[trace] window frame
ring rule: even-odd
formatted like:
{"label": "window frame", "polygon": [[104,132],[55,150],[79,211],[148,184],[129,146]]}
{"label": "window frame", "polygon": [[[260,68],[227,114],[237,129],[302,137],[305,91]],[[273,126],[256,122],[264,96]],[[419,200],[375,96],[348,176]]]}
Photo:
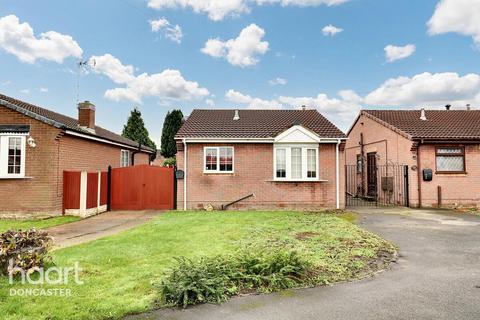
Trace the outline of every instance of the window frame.
{"label": "window frame", "polygon": [[[235,167],[235,151],[233,146],[204,146],[203,151],[203,173],[206,174],[230,174],[234,173]],[[223,170],[221,172],[220,167],[220,149],[224,149],[223,148],[231,149],[232,151],[232,170],[227,171]],[[207,149],[215,149],[217,154],[216,165],[217,170],[207,170],[206,165],[206,153]]]}
{"label": "window frame", "polygon": [[[0,134],[0,179],[6,179],[25,178],[26,149],[26,134]],[[9,144],[10,138],[19,138],[21,146],[20,165],[20,173],[8,173]]]}
{"label": "window frame", "polygon": [[[467,172],[466,167],[466,159],[465,146],[461,145],[437,145],[439,146],[435,146],[435,165],[436,173],[441,174],[464,174]],[[437,163],[437,157],[440,157],[438,156],[445,157],[457,157],[461,156],[463,159],[463,170],[461,171],[452,171],[438,170]],[[441,153],[437,150],[442,149],[447,149],[449,148],[454,149],[459,149],[463,152],[461,153]]]}
{"label": "window frame", "polygon": [[[274,160],[273,158],[274,164],[274,178],[279,179],[286,179],[287,175],[286,176],[287,170],[287,151],[285,147],[279,147],[275,149],[274,150]],[[277,158],[277,154],[278,150],[283,150],[284,152],[285,161],[284,164],[285,177],[278,177],[277,175],[278,165]]]}
{"label": "window frame", "polygon": [[[273,149],[273,180],[281,182],[281,181],[292,182],[313,182],[320,181],[320,174],[319,170],[320,168],[319,161],[320,163],[319,154],[319,144],[275,144]],[[292,178],[291,161],[291,148],[300,148],[301,150],[302,178]],[[285,159],[286,157],[285,166],[286,172],[285,177],[277,177],[276,173],[277,171],[277,149],[285,149]],[[315,170],[316,176],[308,178],[308,152],[309,148],[315,150]]]}
{"label": "window frame", "polygon": [[[121,148],[120,161],[120,167],[127,167],[131,166],[131,154],[130,150],[122,149]],[[124,161],[123,157],[124,153],[127,153],[127,165],[124,165]]]}

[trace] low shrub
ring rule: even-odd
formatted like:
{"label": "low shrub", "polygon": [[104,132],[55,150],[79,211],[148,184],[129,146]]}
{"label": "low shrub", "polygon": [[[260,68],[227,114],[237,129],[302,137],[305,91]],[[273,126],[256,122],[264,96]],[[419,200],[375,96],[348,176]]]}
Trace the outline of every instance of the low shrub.
{"label": "low shrub", "polygon": [[279,252],[254,254],[248,253],[242,253],[236,256],[203,257],[196,259],[189,259],[184,257],[176,258],[176,264],[159,286],[164,306],[180,306],[184,307],[200,303],[219,303],[225,301],[231,296],[244,292],[269,292],[296,287],[303,283],[304,276],[310,267],[309,263],[302,259],[296,251],[286,252]]}
{"label": "low shrub", "polygon": [[[53,239],[49,236],[47,232],[42,230],[32,229],[22,231],[8,230],[0,235],[0,274],[7,275],[10,271],[9,267],[16,268],[20,268],[27,271],[35,267],[42,267],[48,258],[48,251],[51,247],[53,243]],[[12,262],[10,265],[10,259]]]}
{"label": "low shrub", "polygon": [[167,158],[163,161],[162,166],[165,167],[172,167],[176,165],[176,158],[174,157],[170,158]]}

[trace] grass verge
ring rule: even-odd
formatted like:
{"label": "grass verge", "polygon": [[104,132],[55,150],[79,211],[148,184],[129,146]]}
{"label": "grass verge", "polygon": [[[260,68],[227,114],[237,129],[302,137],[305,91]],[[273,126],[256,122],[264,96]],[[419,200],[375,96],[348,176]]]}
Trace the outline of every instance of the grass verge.
{"label": "grass verge", "polygon": [[80,275],[83,285],[78,285],[72,282],[66,285],[44,285],[40,288],[67,288],[71,290],[71,296],[66,297],[50,296],[10,296],[10,289],[39,288],[39,286],[18,284],[8,285],[8,279],[0,278],[0,314],[6,319],[116,319],[129,314],[147,311],[159,305],[161,298],[155,284],[160,283],[175,265],[175,257],[194,259],[234,254],[240,250],[253,252],[278,249],[287,251],[294,250],[305,260],[316,267],[316,285],[355,279],[376,271],[384,266],[385,259],[396,250],[393,245],[377,236],[333,215],[296,212],[168,212],[144,225],[117,235],[53,252],[53,261],[57,266],[70,267],[77,261],[83,270]]}
{"label": "grass verge", "polygon": [[16,230],[33,228],[42,229],[55,226],[77,221],[81,219],[79,217],[67,216],[60,216],[62,217],[57,217],[38,220],[27,220],[5,219],[0,219],[0,233],[4,232],[11,229]]}

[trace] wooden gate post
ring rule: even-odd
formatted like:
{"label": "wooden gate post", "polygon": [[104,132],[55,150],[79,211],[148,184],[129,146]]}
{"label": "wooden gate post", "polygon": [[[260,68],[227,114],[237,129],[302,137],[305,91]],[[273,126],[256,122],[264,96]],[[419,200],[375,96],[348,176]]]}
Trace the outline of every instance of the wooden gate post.
{"label": "wooden gate post", "polygon": [[110,211],[111,209],[111,189],[112,171],[112,167],[110,166],[108,166],[107,177],[107,211]]}

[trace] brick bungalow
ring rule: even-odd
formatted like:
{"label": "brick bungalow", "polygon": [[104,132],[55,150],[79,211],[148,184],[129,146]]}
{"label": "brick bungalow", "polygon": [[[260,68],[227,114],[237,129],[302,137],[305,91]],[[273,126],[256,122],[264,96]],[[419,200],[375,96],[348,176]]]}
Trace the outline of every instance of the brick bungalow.
{"label": "brick bungalow", "polygon": [[95,106],[88,101],[78,104],[78,119],[73,118],[0,94],[0,217],[12,217],[21,218],[54,216],[62,214],[62,200],[63,170],[105,171],[109,165],[113,167],[128,166],[134,164],[148,164],[152,150],[128,139],[95,125]]}
{"label": "brick bungalow", "polygon": [[235,208],[273,209],[278,208],[340,208],[344,207],[343,186],[344,143],[347,136],[315,110],[194,110],[182,126],[175,138],[177,142],[177,168],[185,173],[183,179],[178,179],[177,207],[185,209],[198,209],[210,204],[215,208],[219,208],[237,200],[246,198],[228,207]]}
{"label": "brick bungalow", "polygon": [[[367,162],[374,161],[380,165],[398,164],[407,165],[409,169],[409,205],[413,207],[437,207],[480,206],[480,110],[451,110],[448,105],[445,110],[362,110],[348,133],[345,155],[346,164],[356,164],[358,168],[370,167]],[[366,170],[360,168],[357,174],[366,174]]]}

